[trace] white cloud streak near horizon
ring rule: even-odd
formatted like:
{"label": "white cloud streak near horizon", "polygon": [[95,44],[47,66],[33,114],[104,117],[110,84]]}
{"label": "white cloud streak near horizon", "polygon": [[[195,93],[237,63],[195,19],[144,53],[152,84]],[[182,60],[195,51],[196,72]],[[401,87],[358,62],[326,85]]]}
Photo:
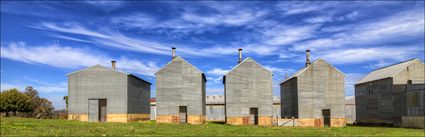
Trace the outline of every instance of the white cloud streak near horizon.
{"label": "white cloud streak near horizon", "polygon": [[114,59],[114,58],[102,53],[92,51],[88,49],[80,48],[76,48],[64,46],[57,44],[52,44],[44,46],[28,46],[23,42],[13,42],[9,44],[1,47],[2,52],[1,57],[23,62],[31,64],[37,64],[50,66],[58,68],[75,69],[79,69],[83,67],[87,67],[92,66],[99,64],[106,66],[109,66],[111,60],[117,60],[117,68],[122,70],[153,77],[155,72],[160,69],[155,62],[147,61],[142,61],[128,58],[124,56]]}

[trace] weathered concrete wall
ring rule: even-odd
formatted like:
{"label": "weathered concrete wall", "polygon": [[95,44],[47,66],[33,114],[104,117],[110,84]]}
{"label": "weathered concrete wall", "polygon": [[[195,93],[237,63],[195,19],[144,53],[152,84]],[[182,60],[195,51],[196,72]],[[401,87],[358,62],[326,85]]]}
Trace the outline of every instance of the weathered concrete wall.
{"label": "weathered concrete wall", "polygon": [[[271,119],[273,114],[272,89],[272,73],[264,68],[260,65],[256,63],[253,59],[247,58],[232,70],[226,74],[225,79],[225,91],[226,113],[226,123],[231,124],[246,124],[244,118],[249,117],[250,113],[250,108],[258,108],[259,124],[266,124],[271,123]],[[262,122],[259,120],[270,120],[270,122]],[[269,117],[269,119],[264,117]]]}
{"label": "weathered concrete wall", "polygon": [[281,92],[281,116],[283,118],[290,118],[294,117],[297,118],[298,116],[298,93],[297,82],[297,78],[295,77],[285,82],[280,84]]}
{"label": "weathered concrete wall", "polygon": [[173,115],[178,117],[179,111],[179,106],[187,106],[188,123],[191,115],[196,116],[200,116],[201,122],[194,122],[197,123],[203,123],[205,116],[205,82],[203,78],[203,73],[190,64],[180,57],[175,57],[172,61],[159,71],[156,74],[156,89],[157,95],[156,99],[157,113],[157,122],[177,122],[173,119]]}
{"label": "weathered concrete wall", "polygon": [[318,60],[312,64],[308,69],[298,76],[297,82],[298,84],[298,118],[302,119],[307,118],[315,118],[315,119],[323,117],[322,112],[323,109],[330,109],[331,113],[331,118],[345,118],[345,107],[344,74],[343,74],[329,64],[322,60]]}
{"label": "weathered concrete wall", "polygon": [[135,77],[129,74],[128,79],[128,113],[131,114],[150,114],[150,101],[149,103],[150,95],[150,84]]}
{"label": "weathered concrete wall", "polygon": [[68,114],[88,114],[88,99],[107,99],[107,114],[127,114],[127,75],[101,66],[96,66],[74,73],[73,73],[68,76],[68,89],[69,109]]}

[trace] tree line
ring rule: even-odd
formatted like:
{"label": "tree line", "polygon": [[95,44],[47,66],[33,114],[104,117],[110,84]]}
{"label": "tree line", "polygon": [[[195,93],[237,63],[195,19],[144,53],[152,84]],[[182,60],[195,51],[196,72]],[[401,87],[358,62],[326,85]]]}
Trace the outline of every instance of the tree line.
{"label": "tree line", "polygon": [[51,102],[45,98],[40,97],[38,91],[33,88],[34,87],[28,86],[27,86],[23,92],[22,92],[15,88],[2,91],[0,94],[0,112],[5,113],[6,117],[10,116],[9,115],[9,112],[12,112],[13,116],[16,116],[18,112],[23,114],[23,116],[38,118],[52,118],[54,115],[54,108]]}

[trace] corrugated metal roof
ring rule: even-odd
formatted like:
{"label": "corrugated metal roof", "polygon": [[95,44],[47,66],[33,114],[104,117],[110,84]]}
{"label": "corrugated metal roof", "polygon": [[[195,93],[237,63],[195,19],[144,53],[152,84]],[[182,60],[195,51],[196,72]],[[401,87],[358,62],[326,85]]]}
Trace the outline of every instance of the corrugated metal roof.
{"label": "corrugated metal roof", "polygon": [[130,76],[135,77],[135,78],[143,81],[151,85],[152,85],[151,83],[145,80],[140,78],[135,75],[121,71],[114,69],[102,66],[103,65],[98,64],[97,65],[89,67],[79,70],[66,74],[66,76],[67,76],[83,71],[87,70],[92,68],[99,67],[106,69],[107,69],[120,73]]}
{"label": "corrugated metal roof", "polygon": [[341,71],[335,67],[331,65],[324,60],[320,58],[319,58],[312,63],[312,64],[305,67],[304,67],[298,71],[296,72],[291,76],[285,79],[281,82],[279,83],[281,84],[291,79],[299,76],[300,75],[314,64],[321,60],[322,61],[323,61],[328,64],[333,68],[337,70],[339,72],[345,76],[345,74]]}
{"label": "corrugated metal roof", "polygon": [[414,59],[395,64],[378,69],[373,71],[361,79],[357,82],[356,81],[356,85],[372,81],[388,78],[392,77],[397,74],[405,68],[415,61],[421,61],[418,59]]}
{"label": "corrugated metal roof", "polygon": [[179,56],[177,56],[175,57],[169,62],[164,66],[158,70],[155,74],[155,75],[163,69],[170,64],[172,64],[170,63],[174,61],[173,60],[179,59],[187,63],[193,67],[201,73],[203,78],[205,81],[206,83],[207,81],[205,74],[199,69],[195,66],[189,62],[187,61],[183,58]]}
{"label": "corrugated metal roof", "polygon": [[239,63],[229,71],[225,74],[224,73],[224,77],[226,75],[235,69],[241,64],[248,60],[251,60],[257,64],[261,67],[273,74],[273,72],[267,69],[259,63],[257,62],[253,59],[249,57],[245,58],[241,63]]}

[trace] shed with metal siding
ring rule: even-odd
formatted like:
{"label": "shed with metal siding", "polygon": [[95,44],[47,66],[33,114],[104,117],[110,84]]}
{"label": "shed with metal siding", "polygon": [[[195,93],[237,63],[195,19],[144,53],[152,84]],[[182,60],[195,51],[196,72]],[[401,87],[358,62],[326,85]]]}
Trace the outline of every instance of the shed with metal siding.
{"label": "shed with metal siding", "polygon": [[156,101],[156,115],[157,122],[162,123],[182,123],[201,124],[205,122],[205,95],[206,97],[205,88],[206,78],[202,71],[201,71],[185,60],[181,57],[177,56],[174,56],[174,47],[173,49],[173,56],[171,61],[157,72],[155,73],[156,77],[156,90],[157,94]]}
{"label": "shed with metal siding", "polygon": [[255,124],[262,125],[272,125],[273,106],[272,87],[272,72],[266,69],[251,58],[249,57],[242,61],[241,60],[241,49],[240,52],[240,56],[239,63],[223,77],[225,100],[226,105],[225,109],[226,113],[226,124],[239,125]]}
{"label": "shed with metal siding", "polygon": [[69,101],[68,120],[92,121],[95,122],[99,121],[106,122],[125,122],[143,120],[149,120],[149,112],[150,83],[133,75],[118,71],[114,69],[108,68],[98,65],[84,69],[68,74],[68,95]]}
{"label": "shed with metal siding", "polygon": [[413,59],[378,69],[370,73],[358,81],[355,86],[356,104],[356,122],[359,124],[390,125],[398,127],[405,127],[424,128],[425,118],[424,119],[425,89],[425,64],[418,59]]}
{"label": "shed with metal siding", "polygon": [[297,121],[299,126],[325,126],[340,127],[346,125],[345,107],[344,74],[336,68],[322,59],[318,59],[312,63],[309,62],[309,50],[307,50],[307,59],[306,66],[290,77],[284,80],[280,85],[281,86],[282,110],[281,108],[283,118],[290,118],[294,117]]}

